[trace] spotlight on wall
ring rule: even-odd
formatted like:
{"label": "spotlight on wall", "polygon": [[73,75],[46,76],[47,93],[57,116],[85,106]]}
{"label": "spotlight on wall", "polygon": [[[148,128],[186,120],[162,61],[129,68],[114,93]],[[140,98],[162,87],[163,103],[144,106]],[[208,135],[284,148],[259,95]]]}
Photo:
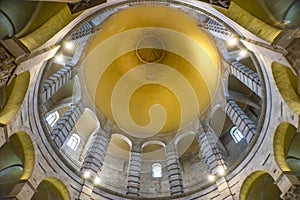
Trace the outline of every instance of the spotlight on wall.
{"label": "spotlight on wall", "polygon": [[100,177],[96,176],[94,182],[94,184],[98,185],[100,182]]}
{"label": "spotlight on wall", "polygon": [[86,179],[90,177],[90,172],[89,171],[85,171],[83,175],[84,178]]}
{"label": "spotlight on wall", "polygon": [[209,173],[208,177],[207,177],[210,182],[214,182],[215,180],[215,176],[210,174]]}
{"label": "spotlight on wall", "polygon": [[59,63],[62,63],[63,61],[63,55],[61,54],[55,56],[55,61]]}
{"label": "spotlight on wall", "polygon": [[238,39],[234,37],[231,38],[227,41],[228,45],[233,46],[237,44],[238,43]]}
{"label": "spotlight on wall", "polygon": [[226,172],[224,168],[221,166],[220,166],[218,170],[218,174],[221,176],[224,176]]}
{"label": "spotlight on wall", "polygon": [[65,41],[64,47],[68,50],[74,49],[73,48],[74,46],[72,42],[70,41],[66,42]]}
{"label": "spotlight on wall", "polygon": [[246,56],[248,52],[246,51],[248,50],[242,49],[239,53],[240,56]]}

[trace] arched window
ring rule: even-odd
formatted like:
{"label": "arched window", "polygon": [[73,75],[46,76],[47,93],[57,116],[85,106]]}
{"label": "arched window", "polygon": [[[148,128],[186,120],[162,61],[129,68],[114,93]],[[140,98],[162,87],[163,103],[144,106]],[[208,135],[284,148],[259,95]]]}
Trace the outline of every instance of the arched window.
{"label": "arched window", "polygon": [[154,163],[152,166],[152,177],[155,178],[161,178],[162,176],[162,171],[161,164],[157,163]]}
{"label": "arched window", "polygon": [[236,126],[233,126],[230,131],[230,133],[232,137],[233,138],[235,143],[238,143],[239,142],[244,138],[242,134],[238,129]]}
{"label": "arched window", "polygon": [[69,146],[73,151],[77,151],[76,150],[80,142],[80,138],[79,135],[75,134],[73,134],[69,139],[67,143],[68,148]]}
{"label": "arched window", "polygon": [[46,117],[46,120],[50,127],[53,127],[59,118],[59,114],[58,111],[55,111],[51,113]]}

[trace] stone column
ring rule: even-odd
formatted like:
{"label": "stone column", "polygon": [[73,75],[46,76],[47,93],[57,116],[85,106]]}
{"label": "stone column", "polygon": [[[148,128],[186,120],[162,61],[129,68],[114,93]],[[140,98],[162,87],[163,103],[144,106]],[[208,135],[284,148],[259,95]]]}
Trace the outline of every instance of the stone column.
{"label": "stone column", "polygon": [[93,137],[92,141],[89,147],[83,163],[81,168],[81,172],[84,173],[85,171],[89,171],[90,172],[92,177],[95,178],[100,172],[102,168],[104,161],[105,156],[111,139],[111,133],[103,130],[99,130]]}
{"label": "stone column", "polygon": [[256,93],[259,97],[262,97],[262,92],[261,85],[258,74],[244,65],[238,62],[239,61],[235,61],[231,63],[230,70],[231,74],[233,75],[251,90]]}
{"label": "stone column", "polygon": [[139,196],[140,185],[141,169],[141,163],[142,157],[141,148],[139,145],[133,144],[132,148],[131,146],[131,150],[130,157],[128,166],[127,183],[127,192],[125,192],[129,195]]}
{"label": "stone column", "polygon": [[65,67],[59,70],[44,81],[42,88],[42,102],[44,103],[49,99],[62,87],[70,80],[74,78],[74,77],[77,73],[77,67],[75,66],[66,65]]}
{"label": "stone column", "polygon": [[235,125],[241,133],[242,133],[248,144],[251,142],[256,132],[256,126],[253,122],[245,113],[237,104],[235,101],[231,100],[227,100],[227,102],[225,106],[225,111],[227,115]]}
{"label": "stone column", "polygon": [[72,104],[70,107],[70,108],[62,118],[61,117],[58,123],[57,123],[51,133],[51,137],[58,149],[62,147],[62,146],[66,140],[69,134],[72,130],[80,117],[82,114],[84,109],[81,103],[76,103],[78,104]]}
{"label": "stone column", "polygon": [[216,176],[219,172],[220,167],[222,167],[224,171],[225,169],[226,171],[226,166],[227,162],[226,161],[226,157],[224,151],[221,146],[218,142],[218,139],[215,134],[211,129],[207,128],[207,130],[204,130],[200,124],[197,140],[199,144],[200,148],[206,164],[207,164],[210,175]]}
{"label": "stone column", "polygon": [[180,167],[179,158],[176,146],[173,142],[166,146],[167,167],[167,169],[169,178],[170,188],[170,194],[173,195],[180,194],[184,192],[183,181]]}

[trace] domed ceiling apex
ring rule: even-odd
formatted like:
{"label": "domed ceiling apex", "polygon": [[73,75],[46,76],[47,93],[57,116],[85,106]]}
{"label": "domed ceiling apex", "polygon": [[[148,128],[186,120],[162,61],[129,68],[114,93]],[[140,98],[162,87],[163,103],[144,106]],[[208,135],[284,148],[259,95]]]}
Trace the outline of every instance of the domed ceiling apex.
{"label": "domed ceiling apex", "polygon": [[115,122],[125,132],[138,137],[148,137],[160,133],[167,133],[176,131],[202,113],[208,108],[216,91],[219,75],[219,61],[217,53],[207,34],[200,30],[195,19],[182,11],[164,6],[152,5],[137,6],[120,11],[110,17],[101,25],[101,29],[93,39],[90,44],[87,55],[83,63],[86,83],[89,93],[97,108],[102,114]]}

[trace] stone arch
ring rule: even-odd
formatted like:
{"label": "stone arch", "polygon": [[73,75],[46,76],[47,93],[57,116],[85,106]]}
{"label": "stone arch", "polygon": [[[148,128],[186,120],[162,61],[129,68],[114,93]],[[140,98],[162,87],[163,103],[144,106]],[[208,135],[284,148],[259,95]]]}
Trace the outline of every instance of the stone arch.
{"label": "stone arch", "polygon": [[243,183],[240,190],[239,199],[242,200],[246,200],[267,199],[274,199],[279,198],[279,197],[281,193],[278,187],[274,184],[274,180],[267,172],[261,171],[255,171],[246,178]]}
{"label": "stone arch", "polygon": [[13,118],[16,114],[20,108],[22,104],[28,89],[30,80],[30,75],[29,71],[25,71],[12,80],[8,87],[9,87],[10,92],[8,92],[8,99],[1,113],[0,114],[0,123],[3,124],[8,124]]}
{"label": "stone arch", "polygon": [[[82,115],[80,117],[75,126],[76,130],[82,135],[86,138],[88,138],[96,131],[100,129],[100,123],[96,115],[91,109],[87,108],[85,108]],[[87,127],[91,127],[88,129],[87,131]]]}
{"label": "stone arch", "polygon": [[127,137],[121,134],[115,133],[111,135],[114,136],[115,136],[120,138],[124,140],[130,147],[131,149],[132,145],[132,141]]}
{"label": "stone arch", "polygon": [[24,170],[21,178],[19,179],[21,180],[25,180],[29,179],[34,169],[35,159],[34,149],[32,141],[28,134],[24,132],[18,132],[11,136],[11,138],[15,136],[14,135],[17,137],[20,142],[24,159]]}
{"label": "stone arch", "polygon": [[219,136],[221,135],[225,125],[226,125],[226,122],[227,116],[225,112],[221,106],[220,104],[216,105],[215,105],[212,110],[211,115],[210,121],[207,123],[209,123],[209,127],[211,127],[216,135]]}
{"label": "stone arch", "polygon": [[286,160],[286,159],[288,148],[296,132],[296,128],[292,125],[287,122],[284,122],[280,124],[279,125],[276,129],[274,136],[273,148],[274,152],[275,159],[278,165],[282,171],[287,172],[291,171],[291,170]]}
{"label": "stone arch", "polygon": [[148,141],[142,144],[142,149],[148,145],[154,144],[161,145],[163,147],[165,147],[166,146],[164,142],[158,141]]}
{"label": "stone arch", "polygon": [[0,180],[0,188],[5,189],[0,191],[0,196],[7,195],[10,191],[19,181],[23,181],[28,180],[31,176],[34,169],[35,161],[34,153],[34,149],[32,141],[28,134],[24,132],[17,132],[10,137],[10,142],[6,143],[1,147],[0,152],[1,157],[0,166]]}
{"label": "stone arch", "polygon": [[111,140],[108,148],[108,152],[119,153],[116,155],[119,155],[126,158],[127,159],[129,159],[130,150],[131,150],[133,144],[131,140],[127,137],[121,134],[117,133],[113,133],[111,137]]}
{"label": "stone arch", "polygon": [[194,148],[200,149],[199,148],[199,146],[196,140],[195,141],[195,136],[196,136],[195,132],[191,131],[187,131],[187,132],[180,134],[175,140],[175,144],[177,148],[178,155],[179,157],[189,150],[189,149]]}
{"label": "stone arch", "polygon": [[[58,105],[63,104],[66,102],[70,103],[69,104],[73,102],[79,102],[81,98],[81,87],[78,75],[74,75],[74,77],[66,82],[65,84],[54,93],[52,97],[54,102],[54,105]],[[63,67],[59,68],[61,69],[65,68]],[[57,71],[54,73],[57,73],[58,69]]]}
{"label": "stone arch", "polygon": [[272,71],[277,87],[281,95],[289,107],[291,109],[299,115],[300,115],[300,101],[298,89],[300,91],[297,86],[297,76],[293,74],[293,73],[288,67],[281,64],[277,62],[273,62],[271,66],[272,67]]}
{"label": "stone arch", "polygon": [[165,150],[165,143],[161,141],[156,140],[154,141],[148,141],[142,144],[142,156],[143,160],[164,160],[166,159]]}
{"label": "stone arch", "polygon": [[[74,128],[68,136],[68,137],[62,148],[66,155],[77,161],[79,161],[78,164],[82,161],[87,152],[93,138],[97,133],[101,127],[100,128],[100,123],[96,115],[91,109],[87,108],[85,108],[82,115],[80,116],[78,121],[76,123]],[[80,142],[78,144],[77,148],[72,150],[68,144],[68,142],[74,138],[74,136],[78,138]]]}
{"label": "stone arch", "polygon": [[37,188],[37,192],[33,195],[32,200],[37,200],[41,199],[48,200],[54,199],[61,200],[71,200],[70,194],[66,186],[59,180],[55,178],[51,177],[44,179],[39,185]]}

